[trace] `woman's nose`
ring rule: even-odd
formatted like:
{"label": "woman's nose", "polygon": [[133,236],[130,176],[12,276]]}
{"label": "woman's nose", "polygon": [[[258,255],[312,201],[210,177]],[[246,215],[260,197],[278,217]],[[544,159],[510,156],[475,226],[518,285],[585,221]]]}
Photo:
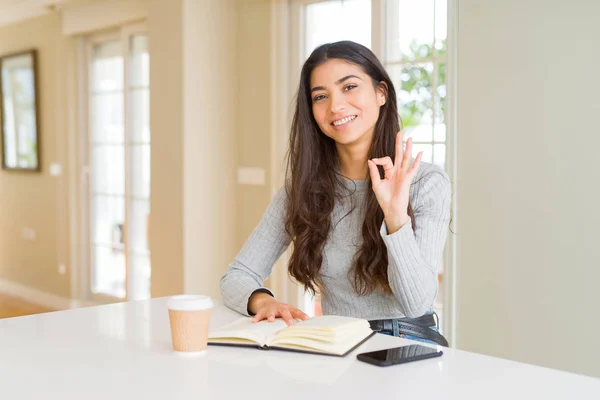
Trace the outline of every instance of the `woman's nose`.
{"label": "woman's nose", "polygon": [[347,104],[343,96],[338,94],[339,95],[331,95],[330,98],[330,109],[332,113],[337,113],[342,111],[346,109]]}

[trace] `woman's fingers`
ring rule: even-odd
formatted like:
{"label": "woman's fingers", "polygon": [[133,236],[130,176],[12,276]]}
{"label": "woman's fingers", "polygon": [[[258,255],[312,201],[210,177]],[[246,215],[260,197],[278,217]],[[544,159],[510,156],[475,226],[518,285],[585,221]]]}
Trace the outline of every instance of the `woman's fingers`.
{"label": "woman's fingers", "polygon": [[369,160],[368,161],[368,165],[373,188],[377,187],[380,184],[381,180],[379,172],[376,165],[373,161]]}
{"label": "woman's fingers", "polygon": [[421,150],[418,155],[417,153],[417,158],[415,158],[415,163],[414,161],[412,168],[411,166],[410,172],[417,171],[419,170],[419,166],[421,165],[421,158],[423,158],[423,153]]}
{"label": "woman's fingers", "polygon": [[404,132],[400,131],[397,133],[395,147],[395,165],[401,165],[403,157],[403,133]]}
{"label": "woman's fingers", "polygon": [[375,158],[371,159],[376,165],[380,165],[383,166],[384,170],[387,171],[393,169],[394,165],[393,161],[392,161],[391,157],[387,156],[385,157],[379,158]]}
{"label": "woman's fingers", "polygon": [[266,319],[269,322],[274,322],[278,318],[283,319],[287,325],[292,325],[296,322],[295,319],[307,320],[311,318],[300,310],[296,308],[291,307],[287,304],[283,303],[279,303],[274,307],[272,306],[263,308],[262,310],[258,310],[255,316],[253,317],[252,322],[259,322]]}
{"label": "woman's fingers", "polygon": [[394,169],[394,164],[389,156],[385,156],[387,157],[379,158],[375,158],[371,160],[376,165],[380,165],[383,167],[384,171],[384,178],[388,179],[392,178]]}
{"label": "woman's fingers", "polygon": [[292,317],[301,319],[302,320],[309,320],[310,318],[309,316],[300,310],[295,308],[293,308],[290,310]]}
{"label": "woman's fingers", "polygon": [[401,167],[404,169],[408,170],[410,167],[412,160],[412,148],[413,146],[412,142],[412,138],[408,138],[406,145],[406,149],[403,156]]}
{"label": "woman's fingers", "polygon": [[416,173],[418,171],[423,153],[423,151],[419,152],[411,168],[410,169],[409,173],[412,174]]}
{"label": "woman's fingers", "polygon": [[260,321],[266,318],[263,312],[262,311],[258,311],[253,318],[252,322],[255,323]]}
{"label": "woman's fingers", "polygon": [[285,309],[281,310],[281,316],[285,323],[289,326],[294,324],[295,323],[294,319],[291,314],[290,310],[287,308],[283,308]]}

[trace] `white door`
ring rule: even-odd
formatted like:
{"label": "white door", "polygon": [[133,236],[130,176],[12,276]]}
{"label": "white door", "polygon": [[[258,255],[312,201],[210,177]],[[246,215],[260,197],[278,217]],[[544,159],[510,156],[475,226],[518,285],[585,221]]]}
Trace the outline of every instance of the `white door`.
{"label": "white door", "polygon": [[134,300],[150,298],[150,251],[149,247],[150,179],[149,70],[148,37],[144,25],[135,25],[122,28],[110,33],[91,36],[87,42],[87,142],[84,169],[86,175],[84,205],[86,212],[88,238],[84,252],[87,263],[84,282],[86,297],[103,301]]}

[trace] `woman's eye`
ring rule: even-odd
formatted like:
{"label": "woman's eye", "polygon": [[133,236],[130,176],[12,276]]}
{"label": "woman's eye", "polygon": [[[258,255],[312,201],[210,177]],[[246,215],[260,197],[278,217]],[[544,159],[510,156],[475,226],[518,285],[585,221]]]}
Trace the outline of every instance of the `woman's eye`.
{"label": "woman's eye", "polygon": [[318,95],[313,98],[313,102],[316,102],[325,98],[325,95]]}
{"label": "woman's eye", "polygon": [[357,86],[358,85],[351,84],[344,87],[346,88],[343,88],[347,91],[355,89]]}

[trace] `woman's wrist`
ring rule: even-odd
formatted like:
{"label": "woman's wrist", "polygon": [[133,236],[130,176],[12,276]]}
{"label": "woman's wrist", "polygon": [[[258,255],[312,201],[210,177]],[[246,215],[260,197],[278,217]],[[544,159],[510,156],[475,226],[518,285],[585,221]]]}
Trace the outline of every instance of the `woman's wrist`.
{"label": "woman's wrist", "polygon": [[385,215],[384,219],[387,228],[388,234],[392,234],[396,232],[402,228],[406,224],[411,220],[407,213],[402,214],[394,215]]}

